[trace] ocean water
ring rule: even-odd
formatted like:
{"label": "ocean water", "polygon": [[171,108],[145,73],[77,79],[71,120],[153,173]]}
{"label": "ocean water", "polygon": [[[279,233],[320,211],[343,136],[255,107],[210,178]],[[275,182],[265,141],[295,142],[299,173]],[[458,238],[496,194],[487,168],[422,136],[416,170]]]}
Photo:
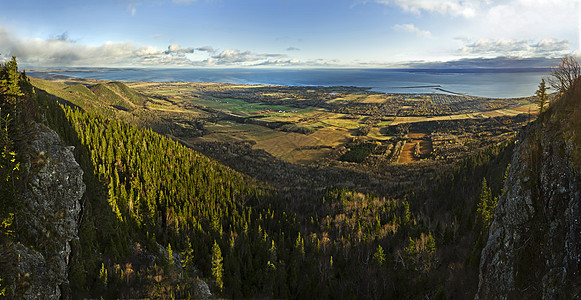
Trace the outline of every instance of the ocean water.
{"label": "ocean water", "polygon": [[535,92],[542,77],[547,76],[550,71],[534,69],[502,70],[482,70],[478,69],[454,70],[425,70],[361,69],[97,69],[85,68],[83,69],[51,71],[50,73],[85,78],[120,81],[151,81],[162,82],[177,81],[200,82],[214,82],[244,84],[258,84],[304,86],[345,86],[368,87],[374,91],[390,93],[443,93],[437,88],[456,93],[493,98],[508,98],[532,96]]}

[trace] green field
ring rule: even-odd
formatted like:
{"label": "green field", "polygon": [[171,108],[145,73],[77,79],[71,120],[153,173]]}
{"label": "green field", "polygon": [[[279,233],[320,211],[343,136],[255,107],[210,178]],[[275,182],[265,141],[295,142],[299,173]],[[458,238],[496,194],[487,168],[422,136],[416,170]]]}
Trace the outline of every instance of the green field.
{"label": "green field", "polygon": [[206,126],[210,133],[203,138],[209,140],[227,141],[233,138],[237,140],[244,140],[260,142],[261,141],[285,135],[285,133],[280,131],[274,130],[263,126],[251,124],[243,124],[232,121],[223,120],[215,123],[208,123]]}
{"label": "green field", "polygon": [[295,114],[300,114],[309,113],[315,109],[303,109],[279,105],[271,105],[247,102],[240,99],[227,98],[223,99],[196,99],[191,101],[210,108],[231,112],[230,113],[242,116],[254,116],[258,115],[263,116],[275,116]]}

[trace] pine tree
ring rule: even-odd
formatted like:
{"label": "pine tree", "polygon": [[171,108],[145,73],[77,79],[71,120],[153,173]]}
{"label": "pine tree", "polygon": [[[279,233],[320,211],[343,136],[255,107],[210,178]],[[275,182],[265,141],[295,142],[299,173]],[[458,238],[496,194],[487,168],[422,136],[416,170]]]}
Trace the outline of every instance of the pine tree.
{"label": "pine tree", "polygon": [[211,260],[212,264],[212,277],[214,278],[216,286],[218,287],[221,292],[223,288],[223,259],[221,251],[219,246],[215,240],[212,249],[212,256]]}
{"label": "pine tree", "polygon": [[493,217],[496,206],[496,199],[492,195],[491,189],[489,188],[487,183],[486,178],[483,178],[481,190],[478,203],[477,210],[478,221],[480,224],[480,229],[483,234],[487,233]]}
{"label": "pine tree", "polygon": [[378,244],[375,254],[373,256],[373,261],[380,266],[382,266],[385,262],[386,259],[384,251],[380,244],[379,246]]}
{"label": "pine tree", "polygon": [[174,259],[173,252],[171,247],[171,243],[168,243],[167,252],[168,250],[168,262],[169,266],[173,266],[174,264]]}
{"label": "pine tree", "polygon": [[547,87],[544,79],[542,79],[536,92],[537,99],[536,102],[539,107],[539,114],[543,113],[544,108],[548,98],[547,89],[548,91],[549,87]]}
{"label": "pine tree", "polygon": [[192,247],[189,237],[187,239],[186,245],[187,243],[187,248],[181,254],[185,257],[182,261],[184,270],[186,271],[188,275],[189,275],[193,274],[194,268],[194,251]]}
{"label": "pine tree", "polygon": [[99,273],[99,277],[104,287],[107,287],[108,281],[108,272],[104,265],[104,263],[103,262]]}
{"label": "pine tree", "polygon": [[269,258],[268,265],[270,269],[276,270],[277,256],[277,249],[274,240],[272,240],[270,249],[268,250],[269,254]]}
{"label": "pine tree", "polygon": [[4,86],[0,90],[0,94],[4,95],[9,103],[13,104],[17,101],[17,97],[23,95],[22,91],[21,93],[19,82],[20,82],[20,75],[18,71],[18,67],[17,62],[15,57],[13,56],[10,61],[7,62],[2,65],[2,72],[0,78],[0,86]]}

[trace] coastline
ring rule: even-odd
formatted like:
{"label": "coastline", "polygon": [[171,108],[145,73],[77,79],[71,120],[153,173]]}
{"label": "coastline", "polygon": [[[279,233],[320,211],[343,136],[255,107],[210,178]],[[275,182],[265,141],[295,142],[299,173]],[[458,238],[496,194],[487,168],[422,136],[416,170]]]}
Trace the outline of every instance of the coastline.
{"label": "coastline", "polygon": [[33,69],[28,73],[32,76],[42,77],[51,76],[64,76],[77,78],[135,82],[188,82],[221,83],[259,85],[275,85],[305,87],[335,87],[340,86],[364,88],[379,93],[387,93],[408,94],[412,89],[414,94],[429,94],[442,93],[458,95],[467,95],[488,98],[515,98],[532,96],[545,71],[537,69],[523,70],[504,69],[490,70],[469,70],[369,69],[209,69],[131,69],[81,68],[65,69],[54,68],[50,69]]}

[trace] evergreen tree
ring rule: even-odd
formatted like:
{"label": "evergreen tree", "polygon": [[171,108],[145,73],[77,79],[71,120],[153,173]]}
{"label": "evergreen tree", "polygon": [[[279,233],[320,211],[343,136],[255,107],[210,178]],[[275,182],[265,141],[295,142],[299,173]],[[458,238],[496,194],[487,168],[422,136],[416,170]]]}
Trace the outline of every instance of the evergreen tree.
{"label": "evergreen tree", "polygon": [[373,256],[373,260],[377,265],[382,266],[385,262],[386,259],[384,251],[380,244],[379,246],[378,244],[375,254]]}
{"label": "evergreen tree", "polygon": [[168,253],[168,262],[169,266],[173,266],[174,264],[174,258],[172,249],[171,244],[172,243],[168,243],[167,251]]}
{"label": "evergreen tree", "polygon": [[223,259],[221,251],[219,246],[215,240],[212,249],[212,256],[211,260],[212,264],[212,270],[211,268],[213,278],[217,287],[218,287],[220,291],[222,291],[223,285]]}
{"label": "evergreen tree", "polygon": [[539,107],[539,114],[542,114],[546,103],[547,103],[548,97],[547,90],[550,88],[546,86],[545,79],[542,79],[536,92],[537,99],[536,102]]}
{"label": "evergreen tree", "polygon": [[190,240],[188,236],[186,244],[186,248],[181,254],[185,257],[182,261],[183,267],[186,272],[187,275],[188,273],[188,276],[193,274],[194,268],[194,251],[192,247]]}
{"label": "evergreen tree", "polygon": [[477,207],[477,215],[481,233],[484,235],[488,233],[488,229],[492,221],[494,215],[494,211],[496,207],[496,200],[493,196],[490,188],[487,183],[486,178],[483,178],[482,183],[481,191],[479,197],[479,201]]}
{"label": "evergreen tree", "polygon": [[2,71],[0,74],[0,94],[4,94],[3,95],[6,101],[10,104],[14,104],[18,100],[17,96],[24,96],[20,89],[20,74],[18,71],[18,65],[15,57],[13,56],[10,60],[2,65]]}

